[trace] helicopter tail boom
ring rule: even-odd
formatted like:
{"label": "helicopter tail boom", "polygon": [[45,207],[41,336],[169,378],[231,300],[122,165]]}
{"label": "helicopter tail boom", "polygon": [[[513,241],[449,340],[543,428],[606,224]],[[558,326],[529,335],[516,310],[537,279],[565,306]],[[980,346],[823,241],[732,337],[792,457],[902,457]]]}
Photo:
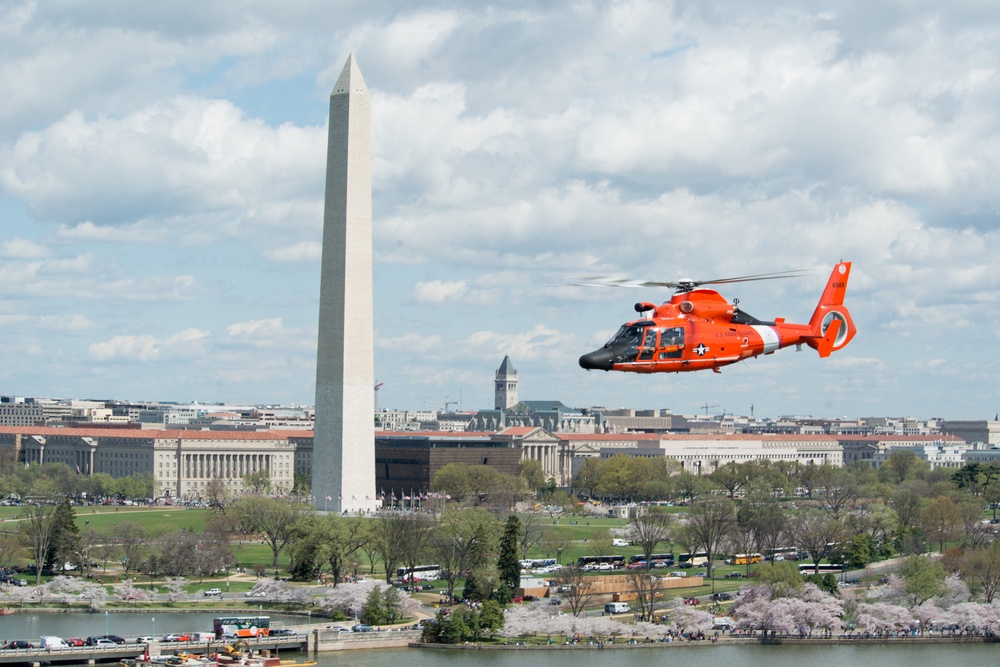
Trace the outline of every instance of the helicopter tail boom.
{"label": "helicopter tail boom", "polygon": [[805,343],[817,350],[821,357],[826,357],[846,346],[857,332],[848,309],[843,305],[851,266],[851,262],[841,262],[835,266],[809,324],[812,335]]}

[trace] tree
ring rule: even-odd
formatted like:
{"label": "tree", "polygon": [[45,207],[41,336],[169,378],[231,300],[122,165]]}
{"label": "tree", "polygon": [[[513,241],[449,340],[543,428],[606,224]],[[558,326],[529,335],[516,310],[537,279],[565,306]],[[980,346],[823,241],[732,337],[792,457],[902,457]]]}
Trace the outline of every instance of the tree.
{"label": "tree", "polygon": [[803,548],[809,552],[814,566],[814,573],[818,573],[818,565],[824,559],[830,556],[833,550],[843,539],[844,531],[842,522],[836,517],[821,511],[813,510],[799,512],[792,520],[790,531],[799,548]]}
{"label": "tree", "polygon": [[674,517],[663,508],[656,506],[647,506],[636,513],[630,524],[629,536],[632,542],[642,548],[645,559],[647,570],[651,565],[651,557],[656,551],[658,545],[668,540]]}
{"label": "tree", "polygon": [[563,568],[557,580],[557,590],[569,606],[574,617],[579,616],[589,604],[591,599],[597,594],[594,577],[576,567]]}
{"label": "tree", "polygon": [[536,491],[544,487],[546,483],[544,471],[539,461],[531,459],[522,460],[519,466],[519,475],[523,478],[528,489]]}
{"label": "tree", "polygon": [[956,538],[962,525],[962,515],[958,506],[950,499],[944,496],[940,496],[928,502],[922,514],[924,529],[928,538],[939,543],[939,551],[943,551],[945,542]]}
{"label": "tree", "polygon": [[946,575],[944,568],[939,563],[935,563],[922,555],[914,555],[906,559],[900,567],[899,574],[904,580],[904,592],[910,596],[912,606],[916,607],[931,598],[941,593],[944,589],[944,582]]}
{"label": "tree", "polygon": [[345,570],[354,566],[355,562],[355,555],[370,538],[370,533],[367,529],[365,521],[359,518],[339,517],[334,514],[327,514],[319,524],[318,529],[320,544],[317,557],[329,564],[334,588],[343,577]]}
{"label": "tree", "polygon": [[664,584],[661,578],[651,574],[647,565],[647,568],[629,570],[626,575],[627,587],[635,596],[634,600],[639,616],[639,620],[652,621],[656,605],[660,602],[661,594]]}
{"label": "tree", "polygon": [[906,448],[896,448],[891,451],[884,464],[879,467],[878,474],[879,480],[898,485],[909,479],[916,479],[927,473],[928,465],[912,451]]}
{"label": "tree", "polygon": [[[45,568],[62,571],[66,562],[72,562],[79,549],[80,531],[75,522],[76,516],[68,498],[64,498],[56,506],[53,518],[52,532],[45,560]],[[81,563],[74,563],[79,567]]]}
{"label": "tree", "polygon": [[494,632],[504,629],[504,613],[500,604],[494,600],[487,600],[481,606],[479,610],[479,630],[489,632],[491,637]]}
{"label": "tree", "polygon": [[499,585],[494,598],[503,605],[509,604],[520,585],[520,574],[521,570],[518,555],[518,543],[521,530],[520,521],[516,515],[510,514],[506,521],[500,543],[500,552],[497,564],[499,580]]}
{"label": "tree", "polygon": [[983,599],[987,604],[991,604],[1000,590],[1000,541],[994,541],[992,544],[966,552],[962,558],[961,567],[965,580]]}
{"label": "tree", "polygon": [[137,570],[142,559],[142,555],[145,550],[149,536],[145,528],[134,521],[124,521],[112,525],[110,532],[111,542],[116,546],[117,555],[124,569],[124,577],[128,579],[130,572]]}
{"label": "tree", "polygon": [[750,481],[751,466],[743,464],[732,461],[718,468],[708,476],[712,481],[726,491],[726,495],[730,498],[734,498],[736,493],[745,485]]}
{"label": "tree", "polygon": [[265,469],[261,469],[244,475],[243,480],[245,486],[251,493],[259,495],[266,494],[271,490],[272,484],[269,471]]}
{"label": "tree", "polygon": [[539,543],[542,537],[544,528],[541,524],[541,514],[530,513],[525,515],[520,519],[521,527],[519,538],[519,545],[520,553],[522,558],[527,558],[529,551]]}
{"label": "tree", "polygon": [[500,524],[493,514],[481,508],[462,508],[445,510],[431,539],[431,547],[438,563],[442,566],[443,576],[447,583],[447,591],[449,599],[453,597],[456,581],[465,572],[481,566],[493,551],[500,531]]}
{"label": "tree", "polygon": [[211,508],[224,515],[227,507],[232,502],[232,492],[228,480],[221,477],[213,477],[206,483],[205,494],[206,500]]}
{"label": "tree", "polygon": [[272,550],[272,565],[277,571],[280,554],[296,533],[296,522],[308,512],[304,505],[283,500],[252,496],[243,499],[233,505],[233,510],[237,525],[245,534],[259,533]]}
{"label": "tree", "polygon": [[372,625],[393,624],[402,616],[402,603],[398,589],[391,586],[376,586],[369,592],[362,610],[362,618],[364,622]]}
{"label": "tree", "polygon": [[386,582],[390,583],[398,567],[407,557],[407,549],[409,548],[408,535],[411,525],[410,521],[403,514],[393,514],[386,516],[380,516],[373,523],[371,544],[384,564]]}
{"label": "tree", "polygon": [[49,550],[55,522],[55,508],[50,505],[31,505],[27,507],[25,518],[20,522],[19,530],[23,547],[27,550],[36,565],[35,574],[35,586],[39,585],[41,581],[41,575],[46,556]]}
{"label": "tree", "polygon": [[876,550],[877,548],[874,540],[870,535],[862,533],[854,536],[850,541],[847,547],[846,554],[846,562],[847,566],[853,569],[861,569],[875,560]]}
{"label": "tree", "polygon": [[707,552],[707,575],[711,578],[715,555],[720,552],[723,545],[735,527],[736,515],[736,506],[731,500],[718,498],[712,498],[692,504],[689,509],[688,528],[697,539],[698,545]]}
{"label": "tree", "polygon": [[554,555],[557,563],[561,564],[562,554],[573,545],[574,541],[573,536],[568,532],[557,527],[551,527],[543,530],[541,541],[538,544],[546,557]]}

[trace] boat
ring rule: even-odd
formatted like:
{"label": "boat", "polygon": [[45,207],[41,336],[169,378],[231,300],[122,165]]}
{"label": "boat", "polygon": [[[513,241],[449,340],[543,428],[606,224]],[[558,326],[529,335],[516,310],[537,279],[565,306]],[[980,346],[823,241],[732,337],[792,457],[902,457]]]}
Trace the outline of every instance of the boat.
{"label": "boat", "polygon": [[181,653],[174,655],[149,656],[147,655],[133,659],[126,659],[119,662],[122,667],[219,667],[219,663],[212,659],[203,656],[185,653]]}

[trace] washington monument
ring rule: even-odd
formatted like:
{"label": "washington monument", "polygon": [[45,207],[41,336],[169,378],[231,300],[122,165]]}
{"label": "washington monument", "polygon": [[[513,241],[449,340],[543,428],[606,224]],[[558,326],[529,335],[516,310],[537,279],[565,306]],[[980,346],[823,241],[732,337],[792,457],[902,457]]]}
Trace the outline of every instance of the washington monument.
{"label": "washington monument", "polygon": [[374,376],[371,173],[371,108],[369,91],[352,54],[347,61],[331,93],[320,294],[312,484],[317,509],[340,512],[373,509],[376,505],[374,446]]}

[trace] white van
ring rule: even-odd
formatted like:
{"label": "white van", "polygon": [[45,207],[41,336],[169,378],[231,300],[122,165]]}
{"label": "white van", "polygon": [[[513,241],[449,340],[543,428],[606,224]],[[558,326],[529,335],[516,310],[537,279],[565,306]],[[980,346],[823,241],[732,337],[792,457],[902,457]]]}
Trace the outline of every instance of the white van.
{"label": "white van", "polygon": [[65,642],[62,638],[55,636],[42,636],[40,639],[39,646],[44,649],[50,650],[70,648],[68,643]]}
{"label": "white van", "polygon": [[605,604],[604,614],[614,614],[627,613],[631,611],[629,604],[625,602],[613,602]]}
{"label": "white van", "polygon": [[621,538],[613,538],[612,541],[613,546],[618,547],[625,547],[629,546],[628,540]]}

